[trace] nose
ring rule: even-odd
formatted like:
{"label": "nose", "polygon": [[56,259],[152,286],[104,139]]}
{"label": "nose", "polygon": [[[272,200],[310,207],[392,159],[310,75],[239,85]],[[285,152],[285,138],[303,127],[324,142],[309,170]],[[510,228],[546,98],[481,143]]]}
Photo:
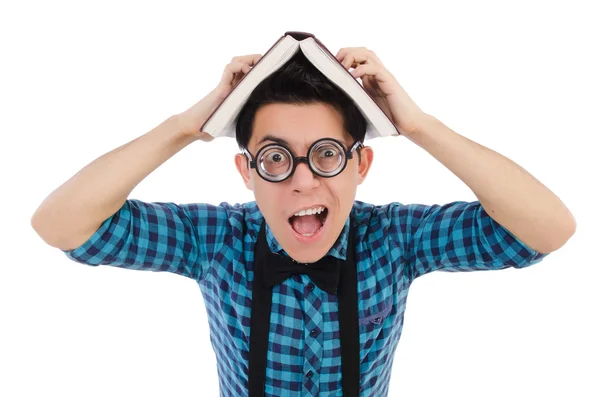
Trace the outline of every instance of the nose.
{"label": "nose", "polygon": [[294,173],[291,178],[291,183],[295,191],[300,192],[307,192],[312,190],[319,185],[319,179],[317,175],[313,174],[310,168],[306,162],[300,162],[296,167]]}

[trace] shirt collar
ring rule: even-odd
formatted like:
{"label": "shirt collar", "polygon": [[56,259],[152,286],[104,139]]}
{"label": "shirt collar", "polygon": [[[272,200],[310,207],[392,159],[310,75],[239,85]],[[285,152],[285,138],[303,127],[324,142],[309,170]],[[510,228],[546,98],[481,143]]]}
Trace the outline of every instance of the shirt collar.
{"label": "shirt collar", "polygon": [[[346,254],[348,237],[350,225],[350,217],[348,217],[344,225],[338,238],[326,255],[330,255],[337,258],[342,260],[346,260]],[[279,243],[275,238],[267,222],[266,227],[266,237],[267,243],[270,248],[272,252],[277,253],[283,251],[287,255]]]}

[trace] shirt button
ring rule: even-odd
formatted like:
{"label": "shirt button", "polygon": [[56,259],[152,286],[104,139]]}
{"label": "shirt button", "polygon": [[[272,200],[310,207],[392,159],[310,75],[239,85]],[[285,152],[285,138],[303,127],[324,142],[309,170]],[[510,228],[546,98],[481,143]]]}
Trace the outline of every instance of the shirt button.
{"label": "shirt button", "polygon": [[314,329],[310,331],[310,336],[313,337],[316,335],[316,330]]}
{"label": "shirt button", "polygon": [[305,375],[309,378],[311,378],[313,376],[313,372],[311,371],[310,371]]}
{"label": "shirt button", "polygon": [[315,287],[315,285],[311,283],[309,283],[307,288],[311,291],[313,291]]}

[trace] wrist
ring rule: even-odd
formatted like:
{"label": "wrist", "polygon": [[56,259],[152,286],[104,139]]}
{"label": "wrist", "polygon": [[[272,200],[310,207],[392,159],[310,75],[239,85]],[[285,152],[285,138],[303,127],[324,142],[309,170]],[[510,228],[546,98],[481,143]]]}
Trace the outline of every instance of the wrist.
{"label": "wrist", "polygon": [[191,142],[200,138],[195,134],[193,130],[183,114],[176,114],[167,118],[163,123],[166,129],[178,140],[185,140]]}
{"label": "wrist", "polygon": [[416,122],[414,123],[414,127],[409,131],[405,132],[403,135],[409,139],[414,140],[418,135],[422,134],[426,131],[432,128],[430,127],[440,122],[435,117],[427,113],[423,113],[418,117]]}

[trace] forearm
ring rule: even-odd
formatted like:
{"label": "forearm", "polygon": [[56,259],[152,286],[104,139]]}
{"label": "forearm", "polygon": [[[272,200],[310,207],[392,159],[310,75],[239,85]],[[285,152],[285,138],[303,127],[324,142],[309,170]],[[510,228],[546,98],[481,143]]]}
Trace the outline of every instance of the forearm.
{"label": "forearm", "polygon": [[498,153],[456,133],[432,116],[427,116],[419,129],[407,137],[429,153],[458,177],[473,191],[487,213],[496,221],[533,249],[542,252],[550,252],[559,248],[571,237],[575,230],[575,221],[571,213],[558,197],[519,165]]}
{"label": "forearm", "polygon": [[147,133],[97,158],[55,190],[44,200],[32,216],[31,223],[38,234],[49,244],[62,249],[74,248],[84,242],[100,225],[103,221],[120,209],[133,189],[148,175],[195,139],[181,132],[175,116],[168,119]]}

